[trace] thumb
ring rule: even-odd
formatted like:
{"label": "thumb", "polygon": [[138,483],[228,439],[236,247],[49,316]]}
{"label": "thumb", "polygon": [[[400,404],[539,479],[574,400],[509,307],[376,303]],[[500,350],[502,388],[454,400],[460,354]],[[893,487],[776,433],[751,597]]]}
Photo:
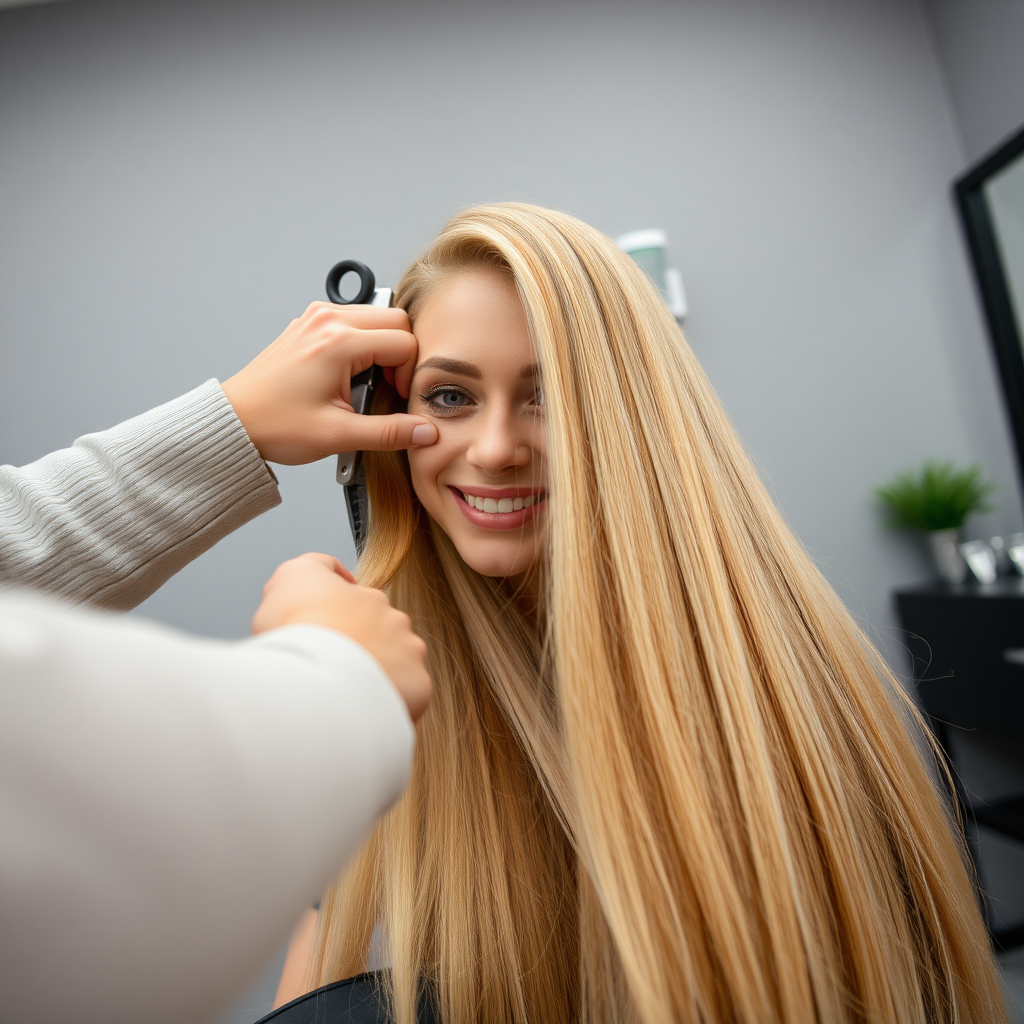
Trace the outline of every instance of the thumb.
{"label": "thumb", "polygon": [[309,552],[296,557],[295,561],[315,563],[323,566],[336,575],[340,576],[348,582],[355,584],[357,582],[352,574],[338,559],[333,556],[318,552]]}
{"label": "thumb", "polygon": [[346,412],[343,436],[345,440],[339,451],[362,450],[399,450],[430,445],[436,442],[438,437],[437,426],[422,417],[401,413],[386,415],[362,415]]}

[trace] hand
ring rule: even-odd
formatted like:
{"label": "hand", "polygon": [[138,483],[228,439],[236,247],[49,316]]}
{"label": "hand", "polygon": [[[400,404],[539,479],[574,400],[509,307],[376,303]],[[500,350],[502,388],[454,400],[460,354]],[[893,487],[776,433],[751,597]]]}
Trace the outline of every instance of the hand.
{"label": "hand", "polygon": [[414,723],[426,710],[432,695],[432,683],[425,666],[426,644],[411,628],[411,621],[405,613],[391,607],[388,598],[382,591],[359,586],[346,568],[330,555],[312,553],[284,562],[275,572],[263,589],[263,599],[253,618],[252,629],[254,634],[289,625],[306,624],[323,626],[345,634],[365,648],[380,664],[405,703]]}
{"label": "hand", "polygon": [[355,450],[396,450],[433,444],[437,438],[437,427],[424,417],[401,414],[368,417],[355,414],[350,403],[350,379],[375,363],[383,367],[401,396],[407,399],[418,346],[405,310],[315,302],[266,349],[221,386],[252,441],[265,460],[289,465],[306,464],[333,454]]}

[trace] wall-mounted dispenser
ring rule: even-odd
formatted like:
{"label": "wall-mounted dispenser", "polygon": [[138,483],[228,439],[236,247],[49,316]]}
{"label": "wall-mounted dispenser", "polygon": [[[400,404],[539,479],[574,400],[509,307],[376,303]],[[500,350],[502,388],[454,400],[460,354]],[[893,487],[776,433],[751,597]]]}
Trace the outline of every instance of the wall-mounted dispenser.
{"label": "wall-mounted dispenser", "polygon": [[688,313],[688,306],[681,273],[678,269],[667,267],[667,235],[662,229],[647,229],[629,232],[615,239],[617,245],[630,256],[645,271],[661,292],[673,316],[680,322],[684,321]]}

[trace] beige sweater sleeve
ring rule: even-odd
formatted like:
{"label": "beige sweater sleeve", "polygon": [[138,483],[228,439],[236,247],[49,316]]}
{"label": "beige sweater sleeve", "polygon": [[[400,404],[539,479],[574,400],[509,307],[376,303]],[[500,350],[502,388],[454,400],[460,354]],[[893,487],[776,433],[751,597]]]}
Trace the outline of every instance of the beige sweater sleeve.
{"label": "beige sweater sleeve", "polygon": [[176,572],[231,531],[281,502],[276,481],[255,449],[217,381],[211,380],[184,396],[105,431],[80,437],[71,448],[55,452],[25,467],[0,466],[0,583],[31,587],[95,606],[124,611],[142,602]]}

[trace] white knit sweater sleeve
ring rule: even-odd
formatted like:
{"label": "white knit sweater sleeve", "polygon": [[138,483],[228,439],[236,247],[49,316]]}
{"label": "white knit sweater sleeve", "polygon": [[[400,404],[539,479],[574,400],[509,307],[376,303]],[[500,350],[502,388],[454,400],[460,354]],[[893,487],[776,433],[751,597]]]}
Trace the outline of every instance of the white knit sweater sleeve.
{"label": "white knit sweater sleeve", "polygon": [[169,1024],[207,1019],[272,956],[299,917],[401,792],[410,768],[415,732],[405,707],[376,660],[354,641],[321,627],[292,626],[240,643],[199,640],[145,622],[93,611],[63,608],[36,595],[0,592],[0,1019],[6,1021],[74,1021],[78,1024]]}
{"label": "white knit sweater sleeve", "polygon": [[105,431],[80,437],[71,448],[58,451],[22,468],[0,465],[0,582],[47,591],[76,602],[123,611],[142,602],[177,571],[230,532],[280,502],[276,481],[259,455],[217,381],[211,380],[184,396]]}

